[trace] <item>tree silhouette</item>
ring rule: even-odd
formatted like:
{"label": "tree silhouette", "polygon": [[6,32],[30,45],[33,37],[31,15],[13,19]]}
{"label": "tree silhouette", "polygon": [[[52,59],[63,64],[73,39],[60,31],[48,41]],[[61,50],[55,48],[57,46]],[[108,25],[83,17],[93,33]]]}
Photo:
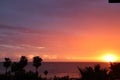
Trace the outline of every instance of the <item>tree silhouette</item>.
{"label": "tree silhouette", "polygon": [[28,61],[26,57],[25,56],[21,56],[20,60],[21,61],[12,63],[11,69],[11,73],[12,72],[15,74],[21,74],[25,72],[24,68],[28,63]]}
{"label": "tree silhouette", "polygon": [[18,62],[13,62],[11,66],[11,72],[15,73],[19,70],[19,66]]}
{"label": "tree silhouette", "polygon": [[120,79],[120,63],[111,63],[110,66],[110,70],[109,74],[110,76],[110,80],[115,80]]}
{"label": "tree silhouette", "polygon": [[48,71],[46,70],[45,69],[44,74],[46,77],[47,78]]}
{"label": "tree silhouette", "polygon": [[12,62],[11,61],[9,58],[4,58],[5,60],[5,62],[3,62],[3,65],[6,69],[6,75],[8,73],[8,69],[11,65]]}
{"label": "tree silhouette", "polygon": [[19,68],[22,69],[28,64],[28,62],[27,57],[23,56],[21,56],[19,63]]}
{"label": "tree silhouette", "polygon": [[107,74],[107,70],[105,69],[101,69],[100,65],[96,65],[92,68],[93,67],[87,67],[84,69],[82,69],[78,67],[78,69],[81,74],[81,79],[84,80],[107,80],[108,75]]}
{"label": "tree silhouette", "polygon": [[33,57],[33,65],[36,69],[36,73],[38,74],[38,70],[39,66],[41,66],[42,59],[38,56],[34,56],[36,57]]}

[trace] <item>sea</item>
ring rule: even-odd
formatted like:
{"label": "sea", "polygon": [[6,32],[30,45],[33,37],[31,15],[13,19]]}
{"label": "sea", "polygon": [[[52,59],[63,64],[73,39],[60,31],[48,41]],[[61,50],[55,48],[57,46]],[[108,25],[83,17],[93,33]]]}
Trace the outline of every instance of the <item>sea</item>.
{"label": "sea", "polygon": [[[71,78],[79,78],[81,76],[79,72],[78,67],[82,68],[83,69],[86,67],[91,66],[92,67],[98,64],[100,64],[101,68],[109,68],[110,64],[106,62],[42,62],[42,65],[39,67],[38,72],[39,70],[39,75],[42,75],[40,76],[45,77],[44,72],[46,69],[48,72],[47,77],[52,78],[55,76],[58,77],[69,76]],[[26,71],[35,71],[35,69],[30,61],[27,66],[25,68]],[[0,63],[0,73],[5,73],[5,68],[3,67],[3,63]]]}

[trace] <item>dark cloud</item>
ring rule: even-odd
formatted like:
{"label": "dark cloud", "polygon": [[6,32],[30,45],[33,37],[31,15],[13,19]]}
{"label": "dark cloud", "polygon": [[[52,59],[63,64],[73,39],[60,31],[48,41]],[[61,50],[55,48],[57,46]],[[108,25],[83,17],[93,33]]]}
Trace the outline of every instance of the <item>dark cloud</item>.
{"label": "dark cloud", "polygon": [[20,27],[16,26],[15,27],[13,26],[9,26],[0,24],[0,30],[8,30],[20,32],[25,32],[29,31],[29,28],[24,27]]}

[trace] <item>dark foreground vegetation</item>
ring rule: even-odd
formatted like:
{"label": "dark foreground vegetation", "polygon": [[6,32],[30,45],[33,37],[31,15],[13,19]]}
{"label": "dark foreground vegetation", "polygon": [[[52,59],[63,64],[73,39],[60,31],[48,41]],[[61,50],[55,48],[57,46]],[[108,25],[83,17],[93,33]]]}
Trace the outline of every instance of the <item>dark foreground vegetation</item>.
{"label": "dark foreground vegetation", "polygon": [[110,67],[108,68],[100,68],[102,67],[98,64],[93,67],[90,66],[86,67],[83,69],[79,67],[78,68],[79,71],[81,76],[80,78],[69,78],[69,76],[60,77],[56,77],[56,76],[53,78],[47,78],[48,71],[46,70],[44,71],[44,75],[47,77],[41,77],[39,74],[38,68],[41,66],[42,59],[38,56],[33,57],[33,63],[32,63],[35,68],[35,69],[34,73],[33,71],[28,71],[28,72],[24,69],[27,64],[28,64],[28,60],[27,57],[23,56],[21,56],[20,60],[17,62],[12,62],[10,58],[5,58],[4,63],[3,61],[3,66],[4,66],[6,70],[5,69],[5,73],[1,73],[0,76],[0,80],[120,80],[120,63],[110,63]]}

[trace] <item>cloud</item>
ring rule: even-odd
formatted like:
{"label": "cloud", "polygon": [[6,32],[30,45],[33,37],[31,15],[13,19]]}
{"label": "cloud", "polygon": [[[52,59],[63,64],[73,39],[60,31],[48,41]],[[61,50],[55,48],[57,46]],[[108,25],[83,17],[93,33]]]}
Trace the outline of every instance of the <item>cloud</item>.
{"label": "cloud", "polygon": [[36,49],[44,49],[46,47],[34,46],[23,44],[20,46],[24,48]]}
{"label": "cloud", "polygon": [[46,60],[47,59],[53,60],[51,59],[58,59],[58,56],[54,55],[47,55],[46,54],[42,55],[44,57],[42,58]]}
{"label": "cloud", "polygon": [[8,45],[0,45],[0,47],[11,48],[17,49],[21,49],[21,47],[20,46]]}
{"label": "cloud", "polygon": [[0,31],[3,31],[1,30],[5,31],[4,30],[14,32],[18,32],[27,33],[35,31],[31,29],[26,27],[16,26],[11,26],[0,24]]}
{"label": "cloud", "polygon": [[47,48],[40,46],[35,46],[24,44],[20,44],[16,45],[12,44],[0,44],[0,57],[1,61],[2,61],[4,57],[9,57],[13,59],[11,60],[18,60],[20,56],[24,56],[31,57],[28,55],[35,55],[33,56],[38,55],[40,56],[42,51]]}
{"label": "cloud", "polygon": [[17,49],[42,49],[46,47],[35,46],[27,45],[24,44],[20,45],[13,45],[5,44],[1,44],[0,47],[10,48]]}

